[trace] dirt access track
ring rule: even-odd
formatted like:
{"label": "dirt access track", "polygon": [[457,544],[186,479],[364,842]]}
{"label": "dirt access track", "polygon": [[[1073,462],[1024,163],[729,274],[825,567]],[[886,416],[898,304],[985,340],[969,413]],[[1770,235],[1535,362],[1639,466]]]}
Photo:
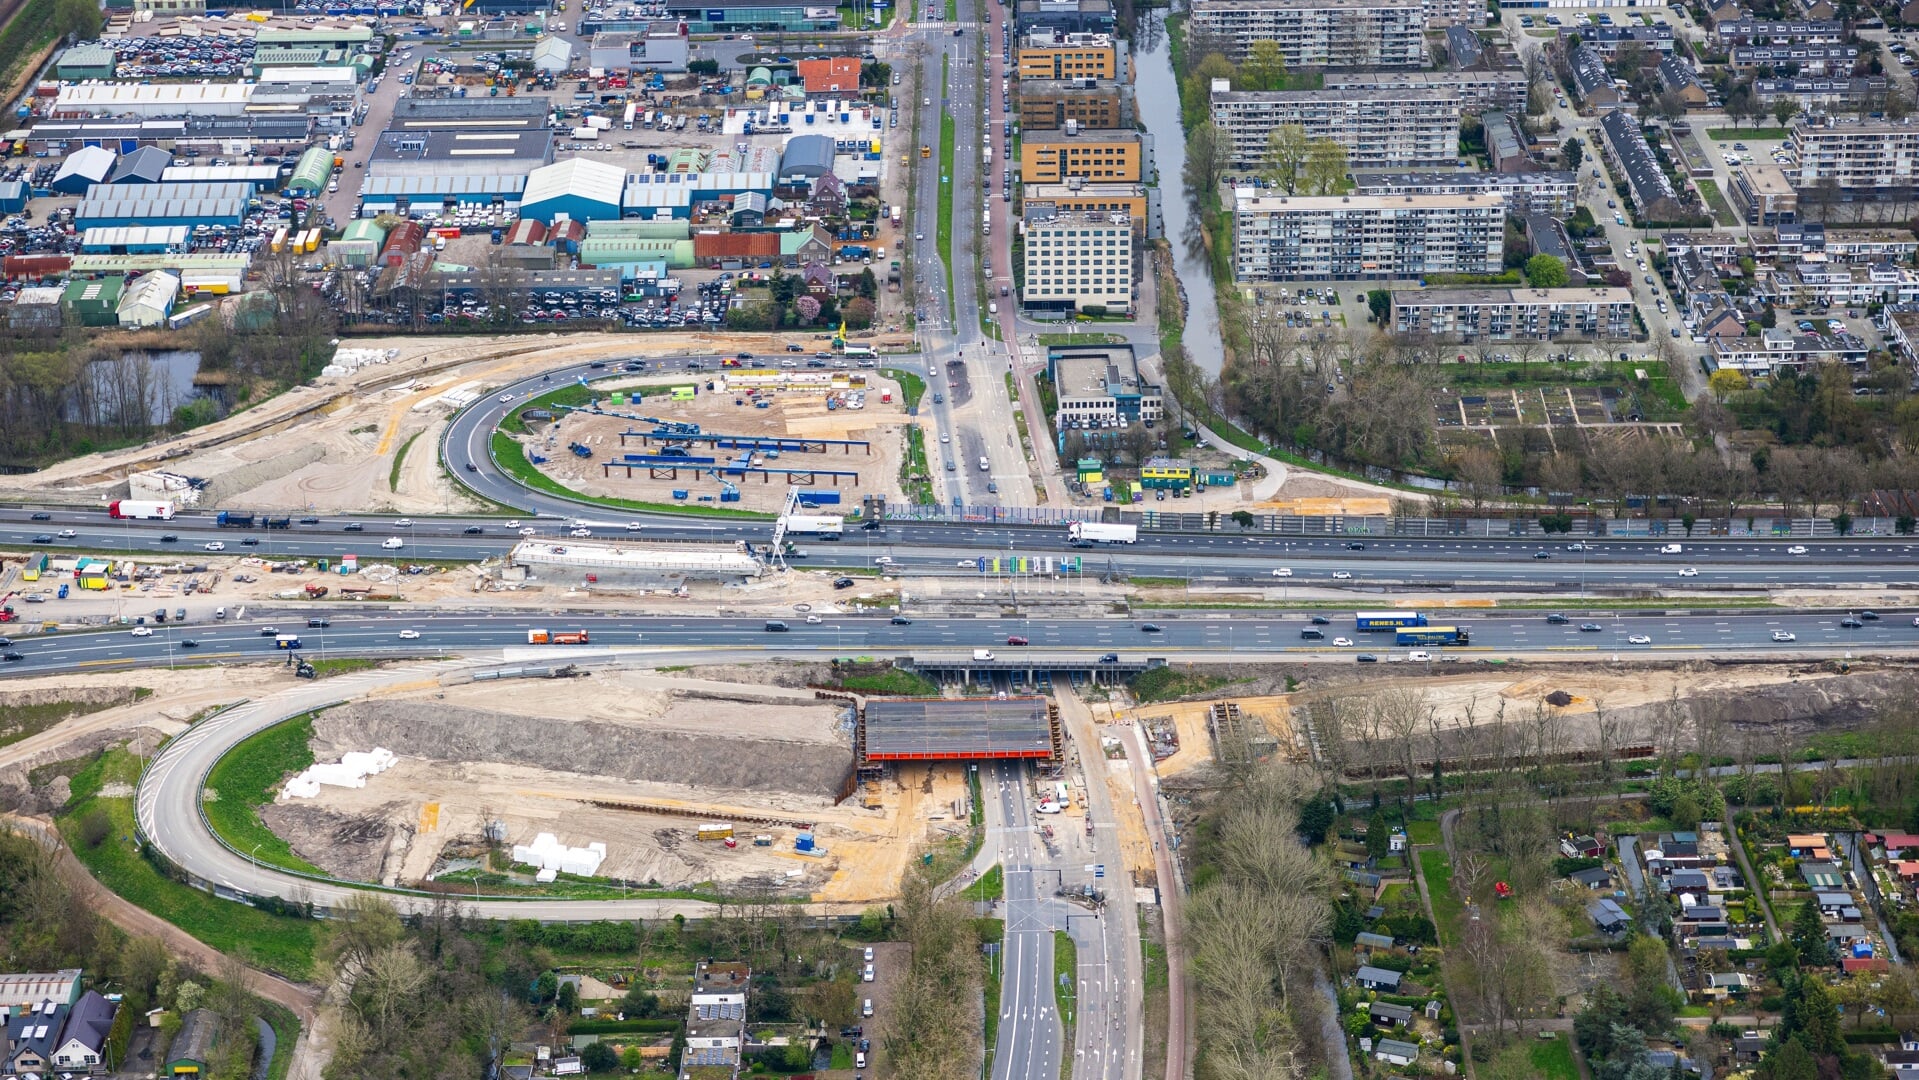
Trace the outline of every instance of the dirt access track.
{"label": "dirt access track", "polygon": [[[813,351],[820,345],[812,335],[704,334],[621,335],[582,333],[536,336],[354,338],[342,344],[354,349],[391,351],[392,361],[295,387],[255,407],[193,431],[134,448],[84,456],[27,475],[0,476],[0,498],[95,506],[126,494],[129,475],[155,469],[209,480],[200,506],[321,513],[451,513],[486,509],[443,474],[436,444],[454,407],[440,399],[451,390],[475,394],[558,367],[596,360],[685,355],[728,355],[743,351],[782,355],[788,341]],[[881,348],[910,348],[909,339],[887,337],[874,342]],[[391,475],[395,459],[405,452],[396,484]]]}
{"label": "dirt access track", "polygon": [[[486,823],[501,822],[506,848],[551,832],[566,846],[608,845],[598,876],[671,888],[755,886],[821,901],[862,902],[892,897],[914,846],[965,826],[950,818],[951,803],[965,791],[959,770],[910,769],[885,786],[876,808],[840,795],[851,790],[851,728],[840,707],[817,700],[810,690],[704,680],[638,671],[610,670],[558,684],[538,681],[413,689],[331,709],[316,720],[313,750],[318,761],[336,761],[343,752],[384,747],[399,755],[400,763],[357,788],[324,787],[315,799],[279,800],[262,817],[308,860],[342,876],[402,885],[478,864]],[[738,847],[695,839],[699,825],[720,821],[734,824]],[[809,825],[825,855],[800,854],[794,838]]]}

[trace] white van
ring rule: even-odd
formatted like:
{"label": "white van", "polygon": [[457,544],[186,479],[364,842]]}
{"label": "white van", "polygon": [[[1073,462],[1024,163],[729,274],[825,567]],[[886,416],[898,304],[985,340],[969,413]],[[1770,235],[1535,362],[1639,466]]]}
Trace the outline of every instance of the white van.
{"label": "white van", "polygon": [[391,537],[382,542],[382,549],[398,549],[404,547],[404,542],[402,538],[396,537]]}
{"label": "white van", "polygon": [[990,471],[990,464],[987,457],[983,455],[979,459],[978,464],[980,471],[985,472]]}
{"label": "white van", "polygon": [[1683,545],[1676,543],[1662,545],[1660,549],[1660,554],[1678,554],[1683,552]]}
{"label": "white van", "polygon": [[994,659],[994,653],[989,649],[974,649],[972,658],[976,661],[990,661]]}
{"label": "white van", "polygon": [[1421,663],[1431,662],[1432,656],[1430,652],[1419,650],[1414,650],[1407,655],[1410,662]]}

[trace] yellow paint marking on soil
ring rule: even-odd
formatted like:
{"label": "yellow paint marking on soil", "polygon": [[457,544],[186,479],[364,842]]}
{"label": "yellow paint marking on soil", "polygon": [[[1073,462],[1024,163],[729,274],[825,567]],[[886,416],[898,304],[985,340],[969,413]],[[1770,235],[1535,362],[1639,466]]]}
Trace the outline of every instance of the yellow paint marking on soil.
{"label": "yellow paint marking on soil", "polygon": [[376,449],[376,454],[383,457],[389,452],[393,440],[406,416],[418,402],[443,392],[437,384],[424,387],[394,402],[382,431],[381,439]]}
{"label": "yellow paint marking on soil", "polygon": [[419,833],[424,834],[436,831],[439,823],[440,813],[440,804],[435,801],[421,804],[419,819]]}

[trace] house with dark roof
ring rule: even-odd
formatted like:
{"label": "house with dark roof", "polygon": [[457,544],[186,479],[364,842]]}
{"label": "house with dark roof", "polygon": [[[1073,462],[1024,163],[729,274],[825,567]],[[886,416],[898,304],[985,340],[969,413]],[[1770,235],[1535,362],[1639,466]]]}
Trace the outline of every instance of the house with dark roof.
{"label": "house with dark roof", "polygon": [[1361,966],[1356,973],[1355,981],[1362,989],[1377,990],[1391,993],[1397,991],[1402,977],[1400,972],[1369,966]]}
{"label": "house with dark roof", "polygon": [[1628,193],[1635,208],[1643,215],[1656,218],[1678,217],[1683,213],[1677,193],[1659,163],[1635,119],[1623,111],[1615,109],[1601,118],[1601,147],[1609,163],[1626,181]]}
{"label": "house with dark roof", "polygon": [[1690,109],[1706,108],[1712,96],[1690,64],[1676,56],[1668,56],[1660,62],[1657,71],[1657,80],[1662,92],[1675,94]]}
{"label": "house with dark roof", "polygon": [[1598,51],[1590,44],[1582,41],[1567,58],[1573,81],[1575,95],[1581,103],[1598,108],[1608,108],[1620,106],[1624,99]]}
{"label": "house with dark roof", "polygon": [[89,989],[71,1009],[52,1057],[54,1069],[64,1072],[100,1073],[115,1068],[119,1063],[107,1060],[109,1035],[112,1029],[117,1006],[96,992]]}
{"label": "house with dark roof", "polygon": [[[1579,835],[1561,839],[1559,846],[1562,855],[1569,858],[1596,858],[1604,856],[1604,848],[1598,839],[1589,835]],[[1529,221],[1528,225],[1529,231],[1531,226]]]}
{"label": "house with dark roof", "polygon": [[1592,867],[1566,874],[1568,880],[1587,889],[1597,891],[1611,888],[1613,884],[1612,875],[1605,867]]}
{"label": "house with dark roof", "polygon": [[1446,27],[1445,32],[1446,47],[1449,61],[1454,69],[1463,70],[1477,67],[1486,62],[1488,54],[1478,35],[1469,28],[1457,22]]}
{"label": "house with dark roof", "polygon": [[186,1013],[160,1070],[161,1077],[191,1077],[204,1076],[208,1071],[210,1057],[220,1034],[220,1018],[206,1009],[197,1009]]}
{"label": "house with dark roof", "polygon": [[1764,1052],[1768,1040],[1756,1033],[1746,1033],[1735,1037],[1732,1041],[1732,1055],[1734,1064],[1757,1064]]}
{"label": "house with dark roof", "polygon": [[1373,1024],[1385,1027],[1405,1027],[1411,1022],[1413,1010],[1411,1006],[1373,1002],[1368,1005]]}
{"label": "house with dark roof", "polygon": [[49,1070],[70,1008],[65,1002],[46,999],[20,1009],[8,1017],[5,1030],[5,1059],[0,1065],[5,1071],[15,1073],[43,1073]]}
{"label": "house with dark roof", "polygon": [[1632,918],[1617,902],[1609,898],[1600,898],[1587,905],[1587,913],[1594,924],[1600,931],[1609,934],[1621,933],[1631,925]]}

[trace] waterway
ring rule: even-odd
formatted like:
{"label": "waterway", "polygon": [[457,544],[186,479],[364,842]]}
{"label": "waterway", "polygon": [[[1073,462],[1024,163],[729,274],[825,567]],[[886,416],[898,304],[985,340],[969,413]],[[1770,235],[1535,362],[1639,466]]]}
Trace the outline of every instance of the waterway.
{"label": "waterway", "polygon": [[1184,181],[1186,159],[1177,80],[1173,69],[1163,9],[1155,9],[1141,16],[1136,44],[1136,100],[1140,118],[1152,136],[1164,229],[1175,259],[1175,269],[1188,305],[1182,343],[1192,363],[1216,380],[1223,369],[1224,352],[1215,291],[1200,223]]}
{"label": "waterway", "polygon": [[164,425],[171,419],[174,409],[197,395],[193,382],[202,358],[196,350],[130,350],[115,358],[90,362],[62,410],[63,419],[75,423],[138,424]]}

